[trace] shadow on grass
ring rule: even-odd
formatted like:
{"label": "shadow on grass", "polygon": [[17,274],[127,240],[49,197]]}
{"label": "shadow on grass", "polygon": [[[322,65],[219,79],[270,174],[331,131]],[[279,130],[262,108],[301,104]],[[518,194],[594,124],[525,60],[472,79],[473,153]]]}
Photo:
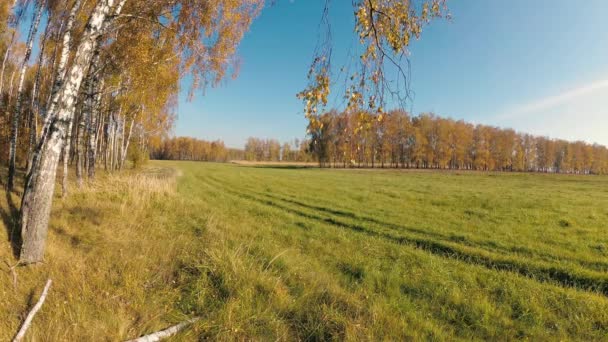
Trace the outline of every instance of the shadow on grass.
{"label": "shadow on grass", "polygon": [[[27,311],[28,310],[34,306],[35,302],[35,296],[34,289],[33,289],[29,291],[28,296],[26,302],[26,306],[24,307],[28,308]],[[26,313],[22,315],[22,319],[19,325],[21,327],[25,321],[26,317],[25,314],[27,314],[26,310]],[[19,333],[19,331],[17,331],[13,337],[12,341],[16,341],[16,338]]]}
{"label": "shadow on grass", "polygon": [[378,238],[402,245],[407,245],[444,258],[453,259],[469,264],[484,267],[491,270],[498,270],[516,273],[540,282],[549,282],[559,286],[575,288],[585,291],[595,292],[608,296],[608,276],[593,274],[582,274],[563,267],[552,265],[544,265],[518,260],[498,254],[490,254],[456,246],[456,244],[427,237],[419,237],[408,234],[396,234],[383,231],[377,231],[364,225],[350,223],[331,217],[324,217],[315,213],[311,213],[284,205],[270,199],[263,199],[250,194],[244,193],[223,187],[222,191],[233,196],[278,209],[308,219],[321,223]]}
{"label": "shadow on grass", "polygon": [[[7,207],[0,206],[0,216],[4,224],[7,234],[7,238],[10,243],[14,257],[18,258],[20,254],[21,242],[21,236],[18,225],[19,215],[19,210],[13,200],[12,194],[6,187],[5,179],[7,174],[3,171],[0,175],[0,185],[4,188]],[[14,179],[19,179],[23,177],[22,173],[17,173]],[[13,191],[17,193],[14,189]]]}
{"label": "shadow on grass", "polygon": [[290,170],[294,170],[309,169],[318,168],[318,166],[306,165],[250,165],[252,166],[246,165],[248,167],[256,168],[269,169]]}

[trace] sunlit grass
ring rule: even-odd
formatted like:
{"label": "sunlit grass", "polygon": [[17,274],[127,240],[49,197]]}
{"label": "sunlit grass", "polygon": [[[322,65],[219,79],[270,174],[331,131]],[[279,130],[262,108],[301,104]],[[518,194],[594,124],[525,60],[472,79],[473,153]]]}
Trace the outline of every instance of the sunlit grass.
{"label": "sunlit grass", "polygon": [[[298,169],[194,163],[154,162],[146,172],[106,176],[85,189],[75,191],[66,201],[56,200],[45,265],[17,269],[18,279],[16,291],[6,264],[1,278],[0,317],[0,340],[12,337],[32,300],[36,299],[47,277],[54,278],[53,289],[27,336],[40,341],[71,340],[118,340],[140,336],[197,315],[204,318],[177,338],[186,341],[200,338],[223,339],[295,340],[346,339],[354,340],[463,339],[599,340],[608,338],[608,177],[548,175]],[[16,262],[7,243],[0,254],[9,264]],[[1,207],[8,207],[3,197]]]}

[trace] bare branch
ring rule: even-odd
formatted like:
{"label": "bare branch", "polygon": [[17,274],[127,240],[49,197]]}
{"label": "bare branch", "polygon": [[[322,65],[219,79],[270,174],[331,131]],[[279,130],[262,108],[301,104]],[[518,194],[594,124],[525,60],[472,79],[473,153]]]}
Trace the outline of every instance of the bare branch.
{"label": "bare branch", "polygon": [[12,341],[17,342],[21,341],[24,337],[27,331],[30,326],[33,319],[36,314],[40,309],[44,303],[46,299],[49,289],[52,283],[52,279],[48,279],[43,291],[38,301],[29,313],[23,323],[20,329]]}

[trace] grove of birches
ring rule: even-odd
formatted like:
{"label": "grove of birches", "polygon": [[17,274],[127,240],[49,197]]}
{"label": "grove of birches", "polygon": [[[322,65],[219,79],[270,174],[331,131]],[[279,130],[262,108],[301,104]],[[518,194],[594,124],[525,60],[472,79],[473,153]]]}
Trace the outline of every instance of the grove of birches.
{"label": "grove of birches", "polygon": [[396,70],[400,77],[408,74],[399,68],[384,69],[390,56],[407,54],[407,48],[430,20],[448,15],[444,0],[417,1],[377,0],[354,1],[355,31],[363,49],[359,57],[360,69],[342,90],[348,103],[341,111],[326,110],[332,70],[330,48],[322,43],[314,53],[306,88],[297,97],[304,102],[304,116],[310,121],[306,140],[281,144],[277,140],[249,138],[244,150],[228,149],[223,142],[171,137],[180,92],[196,96],[206,87],[215,85],[238,70],[235,54],[239,42],[265,4],[258,0],[1,0],[0,8],[0,161],[7,167],[8,175],[2,182],[9,191],[18,191],[22,198],[19,214],[11,239],[19,248],[20,263],[27,264],[42,262],[52,204],[56,193],[69,197],[71,172],[77,187],[94,180],[97,170],[116,172],[148,158],[213,161],[246,160],[318,162],[321,166],[342,167],[380,167],[552,172],[590,174],[608,173],[608,150],[603,146],[545,138],[494,127],[470,124],[430,114],[412,115],[402,110],[384,111],[388,101],[383,95],[390,93],[387,70]]}
{"label": "grove of birches", "polygon": [[[124,168],[129,154],[135,161],[159,144],[172,128],[180,86],[186,86],[192,95],[206,86],[216,84],[235,70],[233,55],[241,38],[263,5],[263,0],[228,0],[224,1],[182,0],[4,0],[0,2],[0,50],[2,61],[0,76],[0,143],[1,159],[8,167],[8,179],[2,180],[10,192],[23,180],[22,199],[18,221],[11,237],[13,244],[18,245],[20,262],[24,265],[43,261],[48,224],[56,183],[61,183],[63,196],[69,196],[69,174],[74,169],[77,184],[92,181],[100,167],[113,172]],[[189,76],[186,85],[180,82],[184,75]]]}

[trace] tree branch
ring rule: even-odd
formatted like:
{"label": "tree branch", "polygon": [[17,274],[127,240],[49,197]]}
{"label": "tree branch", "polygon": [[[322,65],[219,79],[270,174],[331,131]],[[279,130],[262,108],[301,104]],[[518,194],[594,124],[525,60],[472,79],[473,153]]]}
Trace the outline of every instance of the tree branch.
{"label": "tree branch", "polygon": [[24,337],[27,331],[30,326],[33,319],[36,314],[40,309],[44,303],[46,299],[49,289],[52,283],[52,279],[48,279],[40,298],[36,304],[29,313],[23,323],[19,331],[16,335],[12,341],[17,342],[21,341]]}

